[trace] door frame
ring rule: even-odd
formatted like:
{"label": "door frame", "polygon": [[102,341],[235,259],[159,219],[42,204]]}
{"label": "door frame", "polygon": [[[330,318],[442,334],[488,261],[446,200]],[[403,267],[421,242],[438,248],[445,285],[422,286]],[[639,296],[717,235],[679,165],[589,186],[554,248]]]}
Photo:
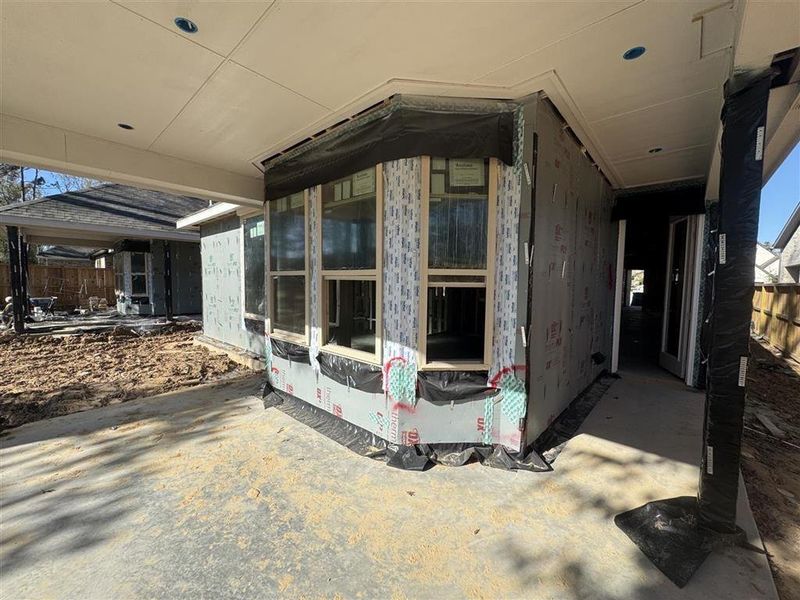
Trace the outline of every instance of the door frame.
{"label": "door frame", "polygon": [[[670,218],[669,227],[663,310],[659,364],[666,369],[682,379],[687,379],[688,369],[688,363],[693,360],[693,354],[690,350],[692,335],[692,323],[696,324],[693,308],[693,301],[697,284],[696,271],[697,241],[698,220],[695,215],[683,215]],[[674,356],[666,352],[670,305],[670,282],[672,273],[674,244],[675,240],[674,232],[677,224],[686,221],[686,232],[683,267],[683,286],[681,294],[681,303],[678,348],[678,355]]]}

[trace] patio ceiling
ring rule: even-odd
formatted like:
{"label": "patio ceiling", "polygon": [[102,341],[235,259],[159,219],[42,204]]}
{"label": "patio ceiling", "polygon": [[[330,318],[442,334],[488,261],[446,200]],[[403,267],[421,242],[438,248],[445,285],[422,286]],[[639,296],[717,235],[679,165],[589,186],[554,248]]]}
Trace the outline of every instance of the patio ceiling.
{"label": "patio ceiling", "polygon": [[[734,63],[764,67],[775,53],[800,45],[800,4],[776,3],[665,2],[656,1],[467,3],[191,2],[5,2],[0,3],[0,107],[3,117],[0,144],[4,159],[238,203],[259,203],[261,196],[259,161],[397,92],[511,98],[545,90],[614,185],[622,188],[707,176],[713,157],[723,84]],[[180,32],[173,23],[176,16],[188,17],[199,26],[196,34]],[[623,52],[638,45],[647,48],[641,59],[623,60]]]}

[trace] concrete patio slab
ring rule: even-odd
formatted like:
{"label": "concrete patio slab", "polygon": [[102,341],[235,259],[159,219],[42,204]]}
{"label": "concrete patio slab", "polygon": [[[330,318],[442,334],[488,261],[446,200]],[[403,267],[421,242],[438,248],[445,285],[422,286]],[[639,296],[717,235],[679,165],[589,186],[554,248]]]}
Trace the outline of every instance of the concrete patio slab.
{"label": "concrete patio slab", "polygon": [[[1,598],[221,598],[246,597],[337,598],[550,598],[654,599],[777,598],[765,556],[736,548],[711,557],[683,591],[668,581],[612,523],[614,514],[655,499],[696,493],[703,397],[662,376],[627,374],[615,382],[547,474],[500,471],[476,465],[457,468],[438,467],[422,473],[400,471],[356,455],[273,408],[265,411],[257,395],[258,378],[202,387],[26,425],[1,439],[2,509],[0,592]],[[742,494],[740,520],[755,543],[760,544],[746,499]]]}

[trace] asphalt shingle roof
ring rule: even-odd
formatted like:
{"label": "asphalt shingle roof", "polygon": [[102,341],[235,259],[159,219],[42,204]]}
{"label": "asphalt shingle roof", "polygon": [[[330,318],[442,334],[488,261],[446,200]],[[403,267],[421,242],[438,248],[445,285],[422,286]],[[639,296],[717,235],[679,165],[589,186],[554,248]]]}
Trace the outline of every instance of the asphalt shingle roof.
{"label": "asphalt shingle roof", "polygon": [[0,207],[0,224],[8,216],[79,223],[86,226],[86,230],[91,230],[93,226],[109,226],[131,228],[148,232],[175,231],[177,220],[208,207],[208,201],[197,198],[179,196],[117,184],[105,184],[92,188],[45,197]]}

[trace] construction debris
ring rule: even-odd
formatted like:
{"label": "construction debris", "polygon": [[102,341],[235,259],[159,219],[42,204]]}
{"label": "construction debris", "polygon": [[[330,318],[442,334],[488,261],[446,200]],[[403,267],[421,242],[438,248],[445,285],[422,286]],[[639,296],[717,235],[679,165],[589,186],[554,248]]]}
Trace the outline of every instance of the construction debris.
{"label": "construction debris", "polygon": [[193,344],[192,339],[199,326],[196,321],[138,329],[120,325],[98,332],[73,335],[1,335],[0,341],[0,430],[18,426],[28,422],[107,405],[240,375],[252,372],[227,358]]}

